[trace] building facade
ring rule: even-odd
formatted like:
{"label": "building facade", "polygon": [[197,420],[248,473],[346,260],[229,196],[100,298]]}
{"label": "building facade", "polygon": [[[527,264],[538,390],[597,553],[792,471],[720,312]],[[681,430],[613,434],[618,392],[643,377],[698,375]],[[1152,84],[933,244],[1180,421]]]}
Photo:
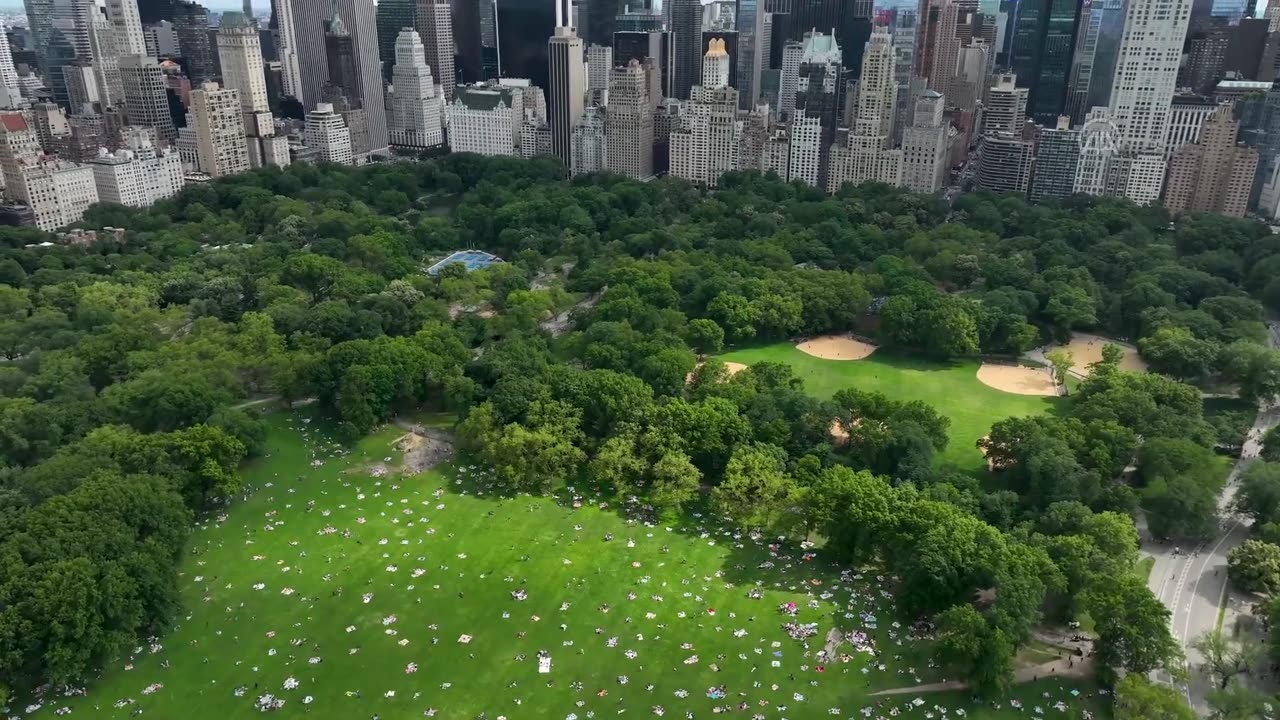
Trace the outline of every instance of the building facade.
{"label": "building facade", "polygon": [[571,27],[557,26],[555,35],[548,42],[549,73],[550,81],[547,94],[548,120],[552,135],[552,152],[567,165],[571,162],[571,150],[570,145],[573,128],[577,125],[584,111],[584,97],[586,90],[583,41],[579,38]]}
{"label": "building facade", "polygon": [[586,109],[572,132],[570,142],[570,171],[573,176],[601,172],[607,167],[607,154],[605,109],[597,106],[593,106]]}
{"label": "building facade", "polygon": [[92,171],[99,200],[131,207],[147,207],[159,200],[176,195],[184,186],[184,173],[181,160],[177,152],[169,149],[156,150],[147,133],[131,132],[127,142],[128,147],[112,152],[100,147],[98,156],[87,163]]}
{"label": "building facade", "polygon": [[251,167],[242,117],[242,112],[238,91],[220,88],[217,83],[207,82],[191,93],[191,107],[187,117],[187,127],[192,130],[191,136],[195,144],[196,161],[194,170],[214,178],[247,172]]}
{"label": "building facade", "polygon": [[442,123],[443,103],[433,79],[432,70],[426,62],[424,48],[416,32],[406,28],[400,32],[395,44],[395,60],[392,77],[394,91],[391,98],[390,141],[393,147],[424,149],[442,145],[444,140]]}
{"label": "building facade", "polygon": [[459,86],[453,101],[447,106],[448,126],[448,142],[452,152],[469,152],[484,155],[518,155],[521,138],[521,128],[524,118],[521,93],[514,89],[491,85]]}
{"label": "building facade", "polygon": [[649,78],[645,68],[633,58],[623,67],[614,67],[610,73],[609,90],[610,102],[605,122],[607,143],[606,162],[609,171],[637,179],[647,179],[654,175],[653,159],[654,147],[654,106],[650,95]]}
{"label": "building facade", "polygon": [[1259,160],[1257,149],[1238,144],[1239,122],[1235,120],[1230,105],[1223,105],[1215,110],[1203,124],[1200,140],[1193,144],[1184,145],[1174,152],[1169,167],[1164,199],[1165,206],[1173,216],[1192,212],[1212,213],[1242,218],[1247,210],[1250,192]]}
{"label": "building facade", "polygon": [[704,58],[702,74],[704,85],[695,85],[679,127],[672,130],[670,137],[670,171],[672,175],[698,184],[715,187],[723,173],[736,169],[739,144],[737,119],[738,99],[736,90],[729,86],[729,59],[722,43],[713,40]]}
{"label": "building facade", "polygon": [[317,151],[318,161],[345,165],[354,165],[354,157],[351,134],[342,115],[337,112],[331,104],[321,102],[315,109],[307,113],[304,130],[304,141],[307,146]]}

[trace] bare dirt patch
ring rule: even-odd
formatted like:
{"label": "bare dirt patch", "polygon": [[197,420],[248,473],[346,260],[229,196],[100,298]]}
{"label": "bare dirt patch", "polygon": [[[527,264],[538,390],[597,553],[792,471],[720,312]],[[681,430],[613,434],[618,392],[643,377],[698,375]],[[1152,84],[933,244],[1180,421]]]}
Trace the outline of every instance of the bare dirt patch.
{"label": "bare dirt patch", "polygon": [[833,419],[829,431],[830,436],[836,445],[843,445],[849,442],[850,435],[838,419]]}
{"label": "bare dirt patch", "polygon": [[[730,378],[743,370],[747,369],[748,366],[742,363],[727,361],[722,361]],[[695,370],[686,375],[686,384],[691,384],[698,369],[705,365],[705,362],[700,362],[695,366]]]}
{"label": "bare dirt patch", "polygon": [[452,458],[455,450],[452,438],[448,433],[430,428],[416,427],[397,439],[394,444],[395,448],[403,453],[402,474],[418,474]]}
{"label": "bare dirt patch", "polygon": [[796,347],[799,351],[822,359],[833,360],[861,360],[871,355],[877,349],[875,345],[855,339],[846,335],[832,335],[813,338],[800,343]]}
{"label": "bare dirt patch", "polygon": [[984,384],[995,389],[1015,394],[1039,396],[1055,396],[1059,395],[1057,386],[1052,380],[1048,369],[983,363],[977,371],[977,379]]}
{"label": "bare dirt patch", "polygon": [[1083,333],[1073,333],[1071,342],[1064,347],[1072,353],[1073,359],[1072,372],[1084,377],[1088,376],[1091,371],[1090,365],[1102,361],[1102,350],[1105,345],[1110,344],[1116,345],[1124,351],[1119,366],[1121,370],[1133,372],[1147,372],[1148,366],[1139,356],[1136,348],[1129,344],[1095,335]]}

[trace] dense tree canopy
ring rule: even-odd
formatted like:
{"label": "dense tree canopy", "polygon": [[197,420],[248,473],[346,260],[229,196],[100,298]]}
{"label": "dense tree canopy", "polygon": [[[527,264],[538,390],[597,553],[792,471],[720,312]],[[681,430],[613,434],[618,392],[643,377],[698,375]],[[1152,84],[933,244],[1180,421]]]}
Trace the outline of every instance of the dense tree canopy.
{"label": "dense tree canopy", "polygon": [[[1140,502],[1159,532],[1204,534],[1221,475],[1208,449],[1228,431],[1206,420],[1199,389],[1181,381],[1235,384],[1250,400],[1274,397],[1280,389],[1280,359],[1265,344],[1264,312],[1280,310],[1280,243],[1256,222],[1193,216],[1171,228],[1161,211],[1096,198],[1041,205],[978,193],[946,201],[874,185],[845,188],[835,197],[754,174],[728,174],[714,193],[671,180],[642,184],[607,175],[564,181],[557,162],[453,155],[437,160],[355,168],[301,165],[200,184],[146,210],[95,206],[83,225],[126,227],[129,238],[86,246],[39,245],[46,235],[0,228],[0,636],[0,682],[20,686],[76,680],[175,617],[175,566],[190,521],[237,493],[237,462],[262,448],[263,426],[247,403],[264,396],[291,403],[313,397],[353,437],[413,408],[456,412],[460,441],[513,491],[542,492],[567,482],[594,482],[666,515],[703,502],[739,526],[798,539],[817,532],[841,558],[885,565],[899,580],[904,616],[937,619],[941,655],[985,694],[999,694],[1010,680],[1013,654],[1045,613],[1062,619],[1087,610],[1099,623],[1101,663],[1137,673],[1171,665],[1177,653],[1160,606],[1132,576],[1137,541],[1130,515]],[[998,482],[939,464],[950,421],[928,406],[851,388],[819,401],[787,366],[762,363],[732,375],[709,355],[733,343],[854,330],[872,335],[889,348],[945,360],[979,354],[1015,355],[1080,329],[1129,338],[1159,374],[1123,373],[1113,352],[1052,416],[1003,420],[982,442]],[[468,245],[492,251],[508,261],[469,273],[454,265],[433,276],[421,271],[429,259]],[[1273,515],[1266,478],[1254,478],[1242,494],[1255,518]],[[1159,694],[1134,686],[1126,695],[1133,707],[1161,707]],[[1132,486],[1121,477],[1131,463],[1139,468]]]}

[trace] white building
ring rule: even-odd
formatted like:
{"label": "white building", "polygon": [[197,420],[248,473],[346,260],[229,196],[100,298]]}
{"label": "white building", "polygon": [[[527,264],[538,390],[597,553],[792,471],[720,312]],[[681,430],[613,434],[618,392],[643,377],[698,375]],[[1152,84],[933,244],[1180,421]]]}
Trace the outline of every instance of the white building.
{"label": "white building", "polygon": [[114,203],[131,207],[146,207],[159,200],[176,195],[184,186],[184,174],[181,160],[177,152],[167,149],[156,151],[147,132],[130,132],[127,141],[127,149],[123,148],[112,153],[100,147],[98,157],[89,162],[100,201]]}
{"label": "white building", "polygon": [[304,141],[306,146],[315,150],[319,161],[352,166],[354,162],[351,134],[342,115],[334,111],[333,105],[329,103],[319,103],[316,108],[307,113],[304,130]]}
{"label": "white building", "polygon": [[193,170],[214,178],[248,172],[251,168],[238,91],[231,89],[221,89],[217,83],[206,82],[197,90],[192,91],[190,109],[187,116],[187,126],[192,129],[196,147],[197,162]]}
{"label": "white building", "polygon": [[392,74],[391,112],[389,119],[390,142],[393,147],[424,149],[442,145],[444,140],[442,125],[443,106],[440,86],[435,85],[431,67],[426,63],[424,48],[416,32],[406,28],[398,34],[395,45],[395,61]]}
{"label": "white building", "polygon": [[224,85],[228,89],[237,91],[241,105],[247,147],[252,168],[266,165],[287,166],[290,161],[286,138],[276,137],[273,118],[269,105],[263,60],[258,29],[241,13],[227,12],[222,15],[222,23],[217,34],[217,49]]}
{"label": "white building", "polygon": [[654,121],[653,107],[649,91],[649,79],[647,70],[633,59],[624,67],[613,68],[610,74],[609,93],[611,100],[606,117],[607,152],[605,157],[609,171],[638,179],[653,177]]}
{"label": "white building", "polygon": [[1029,92],[1027,88],[1017,87],[1016,76],[1010,72],[999,76],[988,92],[988,100],[983,113],[983,134],[991,134],[1002,133],[1012,135],[1021,135],[1026,118],[1026,110]]}
{"label": "white building", "polygon": [[670,138],[670,175],[711,187],[717,186],[721,174],[737,169],[739,144],[739,124],[737,120],[738,92],[727,85],[729,78],[729,59],[723,39],[712,39],[704,57],[702,70],[703,84],[692,87],[690,102],[678,128],[672,130]]}
{"label": "white building", "polygon": [[20,82],[13,59],[11,49],[4,28],[0,26],[0,109],[19,109],[25,107],[27,103],[22,96]]}
{"label": "white building", "polygon": [[571,154],[570,170],[573,176],[601,172],[606,168],[607,151],[605,125],[605,112],[603,108],[593,106],[587,108],[572,133],[570,146]]}
{"label": "white building", "polygon": [[1170,109],[1170,118],[1164,148],[1166,160],[1170,159],[1175,151],[1183,145],[1195,143],[1199,140],[1201,128],[1206,120],[1218,107],[1216,102],[1195,96],[1175,98]]}
{"label": "white building", "polygon": [[281,70],[281,83],[284,94],[301,101],[304,97],[304,88],[300,68],[298,39],[296,35],[297,20],[295,16],[294,5],[299,0],[273,0],[272,7],[276,17],[276,29],[274,33]]}
{"label": "white building", "polygon": [[146,45],[146,55],[154,57],[174,57],[179,56],[179,42],[176,30],[171,22],[167,20],[161,20],[156,23],[143,27]]}
{"label": "white building", "polygon": [[519,147],[521,127],[523,123],[522,94],[519,90],[491,85],[458,86],[454,100],[448,106],[448,139],[451,152],[469,152],[484,155],[516,155]]}
{"label": "white building", "polygon": [[497,80],[498,87],[510,88],[519,92],[522,111],[532,111],[538,120],[544,123],[548,122],[546,99],[543,89],[532,85],[530,80],[526,78],[501,78]]}
{"label": "white building", "polygon": [[895,112],[894,105],[897,96],[895,58],[891,37],[887,30],[879,27],[872,35],[866,46],[853,109],[853,128],[839,132],[836,141],[831,145],[826,184],[826,191],[834,194],[844,183],[882,182],[897,186],[902,182],[903,151],[892,149],[892,129]]}
{"label": "white building", "polygon": [[1164,153],[1177,76],[1191,13],[1192,0],[1130,0],[1126,3],[1124,27],[1115,70],[1110,103],[1111,119],[1116,126],[1119,149],[1130,168],[1122,193],[1137,204],[1149,204],[1160,196],[1163,183],[1165,163]]}
{"label": "white building", "polygon": [[796,41],[787,41],[784,45],[782,52],[779,99],[779,114],[784,117],[789,117],[795,112],[795,98],[798,81],[799,68],[804,52],[804,44]]}
{"label": "white building", "polygon": [[53,230],[79,221],[88,207],[98,201],[92,169],[42,154],[38,137],[22,113],[0,113],[0,173],[3,177],[5,195],[10,201],[28,206],[34,214],[36,226],[44,230]]}
{"label": "white building", "polygon": [[116,50],[119,55],[147,55],[145,37],[143,32],[137,0],[106,0],[106,14],[112,25],[116,40]]}
{"label": "white building", "polygon": [[607,107],[609,100],[608,95],[611,72],[613,68],[613,47],[606,45],[591,44],[586,50],[588,103]]}
{"label": "white building", "polygon": [[549,126],[545,120],[539,119],[534,110],[525,110],[524,119],[521,125],[518,148],[519,156],[526,159],[534,156],[551,154],[551,135]]}
{"label": "white building", "polygon": [[810,116],[803,110],[797,110],[790,124],[789,143],[788,180],[798,180],[813,187],[819,187],[822,154],[823,150],[821,117]]}
{"label": "white building", "polygon": [[919,96],[914,105],[911,123],[903,132],[902,148],[903,156],[902,186],[915,192],[930,193],[939,191],[945,185],[948,168],[948,128],[944,118],[944,98],[937,92],[926,90]]}

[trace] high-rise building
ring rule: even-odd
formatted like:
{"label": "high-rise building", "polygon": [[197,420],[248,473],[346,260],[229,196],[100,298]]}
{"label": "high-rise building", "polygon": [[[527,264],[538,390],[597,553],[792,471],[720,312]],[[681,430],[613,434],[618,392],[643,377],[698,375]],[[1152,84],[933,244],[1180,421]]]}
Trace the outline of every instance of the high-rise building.
{"label": "high-rise building", "polygon": [[492,13],[493,7],[492,0],[451,0],[451,9],[450,13],[453,36],[454,58],[454,68],[457,78],[464,82],[477,82],[486,79],[485,70],[485,48],[481,24],[482,13],[487,12]]}
{"label": "high-rise building", "polygon": [[161,143],[167,145],[175,141],[177,136],[176,128],[170,112],[164,76],[156,59],[139,55],[120,57],[119,64],[124,93],[125,107],[129,124],[154,128]]}
{"label": "high-rise building", "polygon": [[582,40],[575,35],[574,28],[560,25],[548,42],[549,72],[549,84],[547,96],[548,118],[552,136],[552,152],[568,165],[571,158],[570,140],[573,129],[583,114],[586,83]]}
{"label": "high-rise building", "polygon": [[1004,134],[983,135],[979,143],[979,161],[976,179],[977,186],[981,189],[997,193],[1016,193],[1025,195],[1029,188],[1034,157],[1034,150],[1031,142],[1022,140],[1018,137]]}
{"label": "high-rise building", "polygon": [[897,93],[895,63],[896,55],[888,29],[880,28],[874,31],[866,45],[852,113],[852,128],[839,132],[830,150],[829,169],[825,186],[829,193],[833,193],[846,183],[858,184],[871,181],[899,185],[902,177],[903,151],[891,149]]}
{"label": "high-rise building", "polygon": [[[368,148],[372,154],[383,154],[388,144],[383,78],[379,57],[375,4],[366,0],[287,0],[291,3],[292,37],[298,41],[297,52],[303,95],[300,99],[305,107],[313,107],[326,99],[325,86],[331,81],[333,69],[328,66],[328,44],[326,34],[330,21],[335,14],[341,18],[343,27],[350,40],[350,52],[359,90],[358,97],[347,97],[351,108],[360,110],[367,120]],[[283,15],[277,13],[278,22],[284,23]],[[282,40],[286,33],[281,29]]]}
{"label": "high-rise building", "polygon": [[[815,187],[823,188],[827,187],[827,149],[833,144],[840,117],[839,111],[840,95],[845,86],[842,80],[842,52],[834,37],[820,33],[807,33],[797,73],[795,104],[797,119],[803,114],[809,125],[817,121],[819,134],[816,176],[809,174],[810,164],[808,155],[797,161],[796,152],[810,153],[812,149],[808,141],[808,130],[801,134],[792,129],[791,144],[792,148],[791,175]],[[805,175],[797,176],[798,171],[803,171]]]}
{"label": "high-rise building", "polygon": [[606,163],[609,171],[638,179],[646,179],[653,176],[654,128],[654,108],[650,95],[650,80],[644,67],[636,60],[632,59],[623,67],[614,67],[610,74],[609,89],[610,105],[605,121],[607,142]]}
{"label": "high-rise building", "polygon": [[593,106],[585,109],[579,121],[573,129],[570,139],[570,171],[573,176],[600,172],[606,168],[607,148],[606,137],[605,108]]}
{"label": "high-rise building", "polygon": [[929,63],[926,74],[929,87],[941,93],[948,102],[949,107],[957,107],[953,100],[954,91],[952,87],[961,48],[964,44],[960,34],[970,11],[965,0],[939,0],[935,9],[931,1],[929,10],[931,19],[927,31],[925,47],[927,51],[925,56]]}
{"label": "high-rise building", "polygon": [[796,91],[799,77],[799,71],[801,60],[804,54],[804,43],[789,41],[782,47],[779,83],[779,114],[784,117],[791,117],[795,110]]}
{"label": "high-rise building", "polygon": [[1026,119],[1029,92],[1027,88],[1018,86],[1016,75],[1005,73],[996,78],[996,82],[988,91],[988,100],[983,123],[983,134],[1003,133],[1013,135],[1020,135]]}
{"label": "high-rise building", "polygon": [[1218,104],[1212,100],[1193,95],[1176,96],[1171,104],[1170,119],[1164,149],[1166,160],[1171,158],[1174,152],[1183,145],[1198,142],[1204,121],[1217,109]]}
{"label": "high-rise building", "polygon": [[923,88],[923,82],[918,85],[916,93],[912,93],[912,82],[914,78],[914,57],[916,46],[916,13],[909,9],[899,8],[894,14],[890,29],[895,56],[895,82],[897,86],[897,96],[895,100],[894,143],[900,143],[904,128],[910,124],[912,115],[912,98],[918,95]]}
{"label": "high-rise building", "polygon": [[22,97],[19,80],[7,35],[0,30],[0,109],[20,109],[27,104]]}
{"label": "high-rise building", "polygon": [[457,153],[466,152],[492,156],[518,154],[521,142],[521,127],[524,121],[522,103],[523,97],[519,89],[490,84],[458,86],[453,101],[447,106],[448,126],[448,140],[451,152]]}
{"label": "high-rise building", "polygon": [[1017,6],[1011,48],[1010,68],[1022,86],[1028,88],[1028,113],[1038,123],[1046,125],[1055,123],[1065,106],[1068,79],[1071,67],[1081,9],[1079,0],[1022,0]]}
{"label": "high-rise building", "polygon": [[393,90],[390,120],[390,141],[393,147],[424,149],[441,145],[444,141],[442,127],[443,100],[436,91],[431,68],[427,65],[423,46],[416,32],[407,28],[400,32],[396,42],[395,62],[392,76]]}
{"label": "high-rise building", "polygon": [[362,89],[362,77],[358,69],[353,38],[334,3],[333,14],[328,21],[324,37],[325,56],[328,76],[322,95],[327,102],[348,104],[353,107],[362,107],[363,96]]}
{"label": "high-rise building", "polygon": [[1226,28],[1207,28],[1191,33],[1186,42],[1187,62],[1180,68],[1178,86],[1191,88],[1194,92],[1204,95],[1210,94],[1222,76],[1227,52],[1229,34]]}
{"label": "high-rise building", "polygon": [[[704,30],[702,34],[701,47],[705,49],[713,39],[722,42],[729,59],[729,76],[728,85],[737,89],[736,85],[739,69],[739,37],[737,32],[733,30]],[[741,90],[738,94],[741,98]]]}
{"label": "high-rise building", "polygon": [[99,200],[131,207],[147,207],[159,200],[177,195],[184,185],[183,167],[177,152],[169,149],[157,150],[149,138],[150,132],[134,132],[129,133],[127,149],[123,148],[112,152],[100,147],[98,155],[87,163],[92,171]]}
{"label": "high-rise building", "polygon": [[548,88],[548,38],[554,34],[557,23],[556,3],[562,3],[566,0],[550,3],[545,0],[496,0],[497,37],[500,77],[513,77],[528,78],[534,86]]}
{"label": "high-rise building", "polygon": [[738,37],[737,73],[733,84],[739,92],[740,109],[749,110],[754,107],[759,99],[761,91],[761,79],[764,57],[766,53],[764,21],[765,19],[764,0],[738,0],[736,18],[736,26]]}
{"label": "high-rise building", "polygon": [[115,33],[117,49],[122,55],[146,55],[147,51],[137,0],[107,0],[105,7],[107,16],[111,23]]}
{"label": "high-rise building", "polygon": [[396,62],[395,48],[399,35],[404,28],[416,28],[417,0],[380,0],[376,7],[376,23],[380,61],[383,67],[384,79],[390,83],[393,68]]}
{"label": "high-rise building", "polygon": [[1080,153],[1079,130],[1070,128],[1070,117],[1060,116],[1054,128],[1042,128],[1039,135],[1029,196],[1032,201],[1039,201],[1048,198],[1067,198],[1073,194]]}
{"label": "high-rise building", "polygon": [[273,115],[270,110],[259,34],[256,27],[242,13],[228,12],[223,14],[217,40],[217,46],[225,87],[237,91],[241,105],[251,166],[258,167],[265,165],[287,166],[289,162],[287,139],[276,135]]}
{"label": "high-rise building", "polygon": [[1075,124],[1082,124],[1091,108],[1109,106],[1111,91],[1124,23],[1124,0],[1082,0],[1081,15],[1067,86],[1066,112]]}
{"label": "high-rise building", "polygon": [[191,93],[191,106],[187,116],[187,127],[192,129],[196,153],[195,170],[211,177],[229,176],[249,171],[251,167],[238,91],[230,89],[221,89],[217,83],[206,82]]}
{"label": "high-rise building", "polygon": [[914,104],[911,125],[904,129],[902,142],[903,160],[902,186],[916,192],[931,193],[939,191],[945,185],[948,168],[948,125],[944,119],[944,99],[938,92],[924,89]]}
{"label": "high-rise building", "polygon": [[272,0],[273,14],[272,19],[274,39],[279,58],[281,74],[281,88],[284,95],[305,102],[305,95],[299,62],[298,40],[296,34],[297,23],[293,11],[296,0]]}
{"label": "high-rise building", "polygon": [[722,42],[713,40],[704,58],[701,74],[703,84],[694,86],[691,91],[691,98],[678,128],[672,129],[670,136],[670,171],[673,176],[711,187],[716,186],[723,173],[736,169],[739,144],[737,117],[738,99],[736,90],[729,86],[729,59]]}
{"label": "high-rise building", "polygon": [[179,0],[173,4],[172,19],[175,34],[177,38],[182,61],[188,75],[194,83],[199,83],[214,77],[214,54],[210,40],[208,11],[195,1]]}
{"label": "high-rise building", "polygon": [[681,100],[691,99],[691,88],[701,82],[700,73],[702,58],[701,35],[703,10],[700,0],[670,0],[671,12],[671,25],[674,62],[672,96]]}
{"label": "high-rise building", "polygon": [[1268,37],[1269,20],[1247,18],[1241,20],[1229,30],[1227,47],[1224,55],[1223,70],[1229,73],[1234,73],[1237,79],[1270,81],[1275,78],[1263,74],[1272,67],[1263,67],[1260,61],[1264,58]]}
{"label": "high-rise building", "polygon": [[55,101],[67,103],[66,88],[61,69],[78,58],[95,59],[104,56],[113,57],[117,54],[114,49],[98,48],[93,45],[91,36],[96,22],[100,19],[103,24],[110,26],[91,0],[24,0],[25,7],[35,51]]}
{"label": "high-rise building", "polygon": [[673,83],[672,71],[674,62],[671,32],[660,31],[646,32],[619,31],[614,33],[613,44],[613,61],[616,66],[624,66],[631,60],[635,60],[644,66],[648,58],[653,60],[651,71],[654,75],[650,82],[655,82],[658,92],[655,96],[651,94],[651,98],[655,105],[664,97],[672,97]]}
{"label": "high-rise building", "polygon": [[1184,145],[1175,152],[1170,163],[1164,199],[1165,206],[1173,216],[1193,212],[1213,213],[1235,217],[1244,217],[1259,158],[1257,149],[1237,144],[1239,123],[1233,116],[1231,105],[1223,105],[1214,111],[1203,125],[1198,143]]}
{"label": "high-rise building", "polygon": [[418,32],[424,49],[426,62],[430,67],[441,88],[445,101],[452,97],[455,81],[454,56],[454,34],[451,10],[449,0],[417,0],[416,21],[415,28]]}
{"label": "high-rise building", "polygon": [[501,78],[495,82],[500,87],[510,88],[519,94],[519,107],[522,115],[531,114],[545,124],[548,119],[546,98],[542,88],[533,86],[528,79],[518,78]]}
{"label": "high-rise building", "polygon": [[1190,17],[1191,0],[1129,0],[1111,96],[1110,115],[1117,127],[1120,148],[1132,161],[1124,195],[1138,204],[1147,204],[1159,197],[1164,174],[1163,150],[1182,48]]}
{"label": "high-rise building", "polygon": [[167,20],[163,20],[158,23],[148,25],[143,28],[146,50],[145,55],[161,58],[180,58],[178,37],[172,23]]}
{"label": "high-rise building", "polygon": [[611,71],[614,66],[612,45],[589,45],[586,52],[588,105],[597,105],[606,106],[608,102],[608,90]]}
{"label": "high-rise building", "polygon": [[354,165],[352,135],[342,115],[335,111],[333,105],[326,103],[319,103],[314,110],[307,112],[304,129],[304,141],[306,146],[317,151],[318,161],[345,165]]}

